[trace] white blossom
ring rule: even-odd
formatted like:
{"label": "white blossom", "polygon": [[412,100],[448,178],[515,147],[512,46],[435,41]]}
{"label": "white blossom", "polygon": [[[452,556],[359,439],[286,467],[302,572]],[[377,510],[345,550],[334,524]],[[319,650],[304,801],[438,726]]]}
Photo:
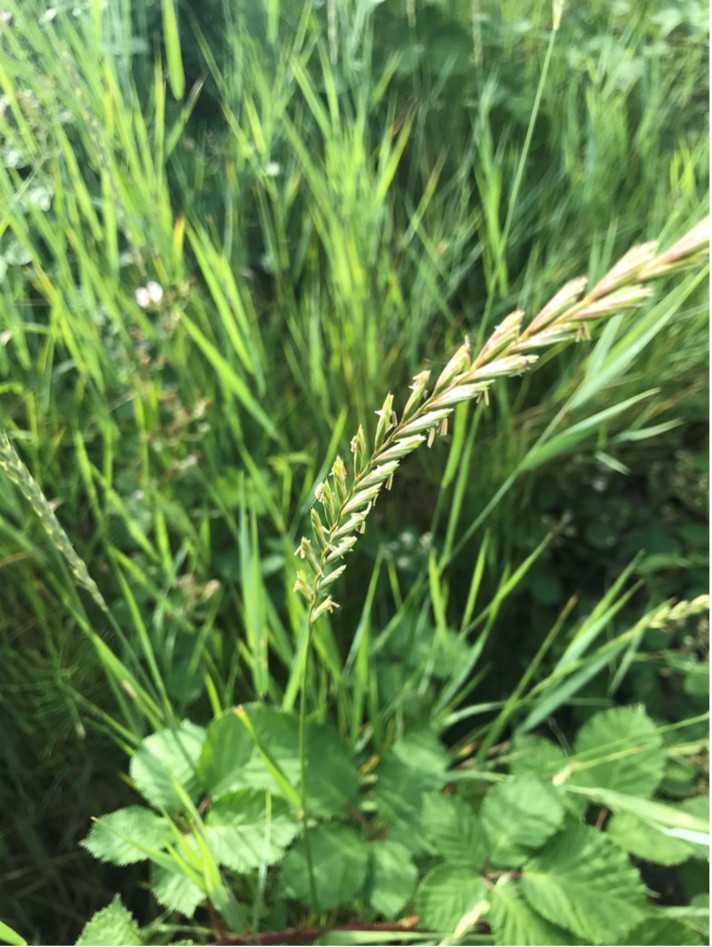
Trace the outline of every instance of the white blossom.
{"label": "white blossom", "polygon": [[146,288],[148,292],[151,301],[155,304],[159,304],[163,296],[163,289],[160,284],[155,281],[149,281]]}

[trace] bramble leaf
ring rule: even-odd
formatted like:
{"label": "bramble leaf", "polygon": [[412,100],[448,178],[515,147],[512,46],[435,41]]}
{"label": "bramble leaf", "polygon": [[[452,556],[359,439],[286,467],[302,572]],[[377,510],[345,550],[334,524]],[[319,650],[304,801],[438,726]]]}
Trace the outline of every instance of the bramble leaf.
{"label": "bramble leaf", "polygon": [[563,749],[546,738],[535,735],[529,735],[517,734],[514,738],[510,752],[510,770],[513,776],[532,775],[537,775],[545,779],[550,779],[557,773],[564,769],[567,759]]}
{"label": "bramble leaf", "polygon": [[701,947],[705,942],[701,936],[686,924],[679,920],[666,918],[648,917],[644,922],[633,929],[625,940],[620,941],[619,945],[629,945],[637,947],[668,947],[672,945],[679,947]]}
{"label": "bramble leaf", "polygon": [[655,725],[641,706],[611,708],[592,716],[579,730],[574,743],[574,770],[569,781],[574,785],[604,788],[650,799],[664,776],[665,760],[662,737],[655,732]]}
{"label": "bramble leaf", "polygon": [[522,896],[518,886],[513,883],[510,879],[497,884],[490,893],[490,908],[488,919],[493,929],[496,944],[505,947],[516,945],[520,947],[547,947],[551,945],[572,945],[572,935],[539,915]]}
{"label": "bramble leaf", "polygon": [[[244,710],[259,742],[258,746],[246,726],[235,712],[229,710],[210,725],[201,756],[199,769],[208,791],[215,799],[232,790],[251,788],[267,790],[276,795],[284,795],[283,788],[275,779],[260,749],[265,748],[290,785],[297,791],[301,784],[298,723],[296,716],[264,705],[245,705]],[[358,774],[351,752],[330,725],[309,724],[307,728],[306,763],[307,800],[310,815],[326,817],[338,814],[358,793]]]}
{"label": "bramble leaf", "polygon": [[437,867],[427,874],[419,888],[416,897],[416,910],[422,927],[439,932],[453,932],[463,917],[473,911],[487,896],[487,888],[485,880],[474,871],[463,867],[446,864]]}
{"label": "bramble leaf", "polygon": [[662,865],[678,865],[693,855],[694,851],[693,845],[682,839],[669,836],[655,829],[647,822],[639,818],[634,813],[620,812],[612,817],[606,827],[607,835],[611,838],[625,851],[642,859]]}
{"label": "bramble leaf", "polygon": [[175,733],[169,729],[153,734],[142,741],[130,762],[130,775],[136,787],[150,804],[172,811],[182,810],[184,805],[173,783],[174,777],[194,802],[202,793],[201,781],[196,771],[196,767],[205,734],[205,729],[184,720]]}
{"label": "bramble leaf", "polygon": [[[310,831],[309,838],[316,893],[319,909],[324,910],[350,905],[363,889],[366,880],[369,862],[369,848],[354,830],[343,826],[322,826]],[[296,898],[302,902],[313,906],[308,861],[305,843],[302,838],[290,852],[284,862],[282,873],[282,888],[285,896]]]}
{"label": "bramble leaf", "polygon": [[263,860],[268,866],[275,863],[300,830],[300,824],[295,818],[292,809],[286,801],[278,797],[271,798],[264,790],[246,789],[225,794],[211,804],[206,820],[205,838],[217,862],[237,872],[245,873],[257,868]]}
{"label": "bramble leaf", "polygon": [[[80,844],[100,860],[123,866],[145,860],[150,857],[145,848],[161,849],[174,838],[168,820],[143,807],[134,806],[118,810],[97,820],[93,825],[90,834]],[[133,843],[134,839],[141,847]]]}
{"label": "bramble leaf", "polygon": [[179,912],[188,918],[192,918],[198,905],[205,900],[206,894],[189,878],[178,870],[173,872],[154,864],[152,875],[151,889],[158,902],[170,910]]}
{"label": "bramble leaf", "polygon": [[487,841],[487,850],[493,864],[508,866],[520,865],[553,834],[562,826],[564,818],[564,808],[559,792],[552,784],[534,776],[523,776],[510,779],[491,788],[485,796],[480,813]]}
{"label": "bramble leaf", "polygon": [[132,916],[123,905],[117,894],[110,905],[96,912],[86,925],[76,943],[77,947],[134,947],[143,943],[138,926]]}
{"label": "bramble leaf", "polygon": [[550,840],[543,850],[523,866],[522,889],[530,905],[551,922],[568,929],[592,944],[608,944],[624,935],[645,917],[645,888],[636,870],[615,843],[604,834],[586,826],[576,826],[560,833]]}
{"label": "bramble leaf", "polygon": [[370,859],[365,889],[365,896],[373,908],[380,914],[390,919],[396,917],[413,895],[417,883],[418,873],[407,849],[399,844],[389,840],[372,843],[368,846]]}
{"label": "bramble leaf", "polygon": [[444,748],[435,735],[427,730],[411,734],[396,742],[380,763],[376,770],[377,779],[374,791],[375,802],[379,815],[390,821],[398,818],[407,819],[414,824],[418,823],[423,793],[440,790],[446,781],[449,759]]}
{"label": "bramble leaf", "polygon": [[437,793],[428,793],[423,796],[421,822],[423,832],[435,851],[449,861],[478,870],[485,864],[488,852],[488,844],[479,818],[474,812],[462,799]]}

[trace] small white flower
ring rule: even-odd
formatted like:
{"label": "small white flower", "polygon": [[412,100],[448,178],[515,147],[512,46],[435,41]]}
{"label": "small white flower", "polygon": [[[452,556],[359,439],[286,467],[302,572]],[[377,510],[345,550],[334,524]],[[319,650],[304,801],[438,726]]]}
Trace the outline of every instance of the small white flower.
{"label": "small white flower", "polygon": [[28,195],[28,200],[36,207],[43,211],[49,210],[52,202],[52,194],[48,188],[44,187],[32,188]]}
{"label": "small white flower", "polygon": [[150,299],[154,304],[159,304],[163,296],[163,288],[155,281],[149,281],[146,288],[148,292]]}
{"label": "small white flower", "polygon": [[13,15],[8,11],[0,11],[0,23],[10,26],[12,26],[13,20]]}
{"label": "small white flower", "polygon": [[592,482],[593,489],[599,492],[604,492],[607,487],[607,481],[603,478],[595,478]]}
{"label": "small white flower", "polygon": [[53,8],[49,8],[42,16],[40,19],[41,22],[49,22],[53,20],[57,15],[57,10]]}
{"label": "small white flower", "polygon": [[133,498],[138,501],[143,500],[144,496],[144,492],[141,489],[134,491]]}
{"label": "small white flower", "polygon": [[151,296],[148,289],[145,287],[139,287],[136,291],[135,296],[137,304],[142,308],[147,309],[151,302]]}
{"label": "small white flower", "polygon": [[278,176],[281,172],[281,167],[278,162],[271,161],[266,165],[264,173],[268,176],[273,177]]}

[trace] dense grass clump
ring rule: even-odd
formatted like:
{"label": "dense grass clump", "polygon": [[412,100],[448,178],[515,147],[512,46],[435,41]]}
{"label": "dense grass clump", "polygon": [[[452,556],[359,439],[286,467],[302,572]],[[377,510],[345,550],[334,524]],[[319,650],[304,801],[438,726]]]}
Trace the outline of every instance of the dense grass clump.
{"label": "dense grass clump", "polygon": [[[708,25],[704,4],[669,0],[586,2],[250,2],[6,0],[0,18],[0,747],[2,782],[0,918],[33,943],[74,943],[88,918],[119,893],[143,931],[115,905],[107,918],[138,944],[296,929],[365,937],[363,926],[392,923],[394,943],[407,937],[409,911],[429,930],[478,942],[627,942],[626,937],[700,938],[706,882],[698,836],[707,784],[708,322],[702,227],[683,271],[644,271],[704,219],[708,202]],[[398,486],[368,512],[368,527],[328,589],[339,611],[293,594],[294,584],[318,594],[334,535],[307,572],[324,524],[335,534],[324,482],[342,506],[339,458],[393,435],[389,391],[427,398],[456,350],[455,384],[476,386],[450,404],[431,450],[399,455]],[[574,277],[595,288],[627,250],[654,242],[641,252],[635,295],[611,310],[593,338],[571,317],[521,378],[509,362],[495,379],[462,380],[488,338],[522,345],[520,312],[535,314]],[[555,874],[578,846],[620,875],[629,927],[557,915],[520,865]],[[501,840],[468,865],[448,843],[450,818],[494,836],[502,810],[529,797],[524,778],[535,778],[552,832]],[[247,867],[196,841],[252,812],[258,825],[271,804],[284,844]],[[663,868],[642,877],[666,905],[689,909],[654,922],[687,926],[641,931],[650,913],[635,865],[653,862],[640,836],[656,828]],[[108,823],[153,851],[115,850],[103,822],[82,848],[93,818],[133,806],[145,822]],[[364,868],[361,888],[335,891],[327,885],[334,850]],[[158,758],[172,779],[188,759],[196,775],[167,791],[145,775]],[[228,736],[251,762],[252,783],[224,768]],[[307,771],[330,753],[340,764],[313,787]],[[393,801],[420,768],[426,775],[402,809]],[[403,863],[401,901],[382,883]],[[413,841],[409,827],[422,816],[431,833]],[[245,792],[235,812],[215,794]],[[395,846],[365,855],[365,838]],[[615,792],[645,803],[625,811]],[[666,849],[679,830],[690,849]],[[626,763],[601,775],[611,752]],[[312,523],[315,548],[297,545]],[[630,742],[610,747],[616,727]],[[577,787],[555,799],[551,785]]]}

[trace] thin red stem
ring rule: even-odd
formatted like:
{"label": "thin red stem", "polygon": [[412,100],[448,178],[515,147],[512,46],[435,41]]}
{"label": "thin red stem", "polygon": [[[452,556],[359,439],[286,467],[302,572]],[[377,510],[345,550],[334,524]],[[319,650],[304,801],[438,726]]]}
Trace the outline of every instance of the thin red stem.
{"label": "thin red stem", "polygon": [[346,924],[326,930],[316,927],[296,927],[283,931],[269,931],[263,934],[255,934],[249,939],[245,937],[227,937],[208,945],[208,947],[247,947],[251,944],[260,944],[264,947],[274,947],[278,944],[296,944],[307,943],[317,940],[324,935],[348,931],[371,932],[375,934],[405,932],[414,930],[418,922],[418,917],[409,917],[405,921],[401,921],[396,924]]}

